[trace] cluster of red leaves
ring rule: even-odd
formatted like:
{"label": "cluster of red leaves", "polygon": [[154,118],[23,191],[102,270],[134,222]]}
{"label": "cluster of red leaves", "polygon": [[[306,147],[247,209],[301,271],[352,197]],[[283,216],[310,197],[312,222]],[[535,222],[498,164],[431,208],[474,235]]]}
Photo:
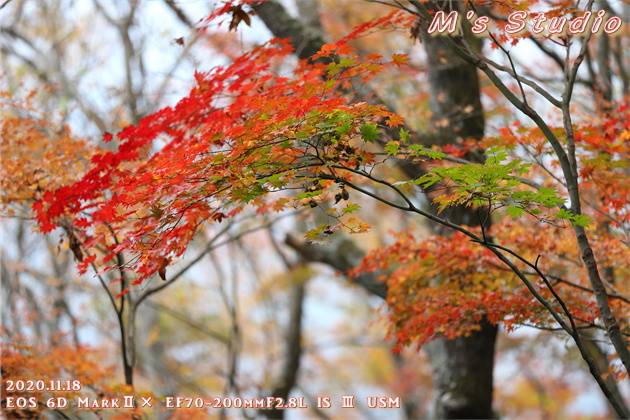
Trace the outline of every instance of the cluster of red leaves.
{"label": "cluster of red leaves", "polygon": [[619,222],[629,218],[628,207],[630,203],[630,179],[627,175],[630,153],[630,120],[628,116],[628,106],[626,100],[625,104],[612,111],[598,125],[592,124],[576,132],[575,137],[576,142],[579,147],[581,164],[580,173],[581,185],[589,202],[597,203],[599,210],[610,215],[615,219],[611,221],[614,226],[618,226]]}
{"label": "cluster of red leaves", "polygon": [[[451,338],[469,334],[479,328],[479,324],[484,317],[493,323],[505,322],[508,328],[531,318],[543,316],[542,312],[523,289],[517,286],[513,275],[498,269],[499,262],[488,249],[470,242],[458,232],[449,237],[431,236],[423,240],[417,240],[411,232],[402,232],[395,243],[371,253],[350,274],[355,277],[364,271],[383,271],[382,278],[388,286],[387,313],[390,329],[389,336],[396,341],[395,350],[400,351],[404,346],[414,343],[420,346],[436,338]],[[517,290],[517,293],[505,293],[507,290]]]}
{"label": "cluster of red leaves", "polygon": [[[376,271],[384,273],[381,277],[388,287],[387,309],[385,313],[390,327],[389,337],[395,339],[397,351],[412,343],[420,346],[436,338],[451,338],[468,335],[479,328],[480,322],[485,319],[493,324],[501,323],[509,331],[520,325],[531,325],[543,328],[553,327],[554,323],[546,309],[536,301],[520,280],[498,260],[492,252],[457,232],[448,237],[433,236],[420,240],[408,231],[400,234],[395,243],[373,252],[349,274],[356,276],[365,271]],[[597,309],[592,293],[585,293],[589,286],[587,276],[581,264],[570,230],[542,224],[534,231],[513,219],[505,218],[487,234],[501,239],[500,244],[516,250],[533,264],[539,254],[544,256],[538,263],[538,267],[548,274],[551,284],[570,310],[572,316],[579,325],[590,325],[596,321]],[[628,276],[630,266],[618,261],[630,261],[630,251],[616,244],[613,260],[604,259],[603,268],[614,265],[618,277]],[[563,316],[563,311],[547,286],[525,265],[519,264],[539,293],[552,304],[555,310]],[[618,315],[627,314],[629,307],[622,299],[611,299]],[[594,246],[599,249],[600,242],[610,238],[593,234]]]}
{"label": "cluster of red leaves", "polygon": [[[324,46],[318,57],[326,57],[328,64],[299,63],[291,78],[277,76],[273,71],[292,51],[287,41],[274,40],[237,58],[231,65],[196,74],[197,84],[176,106],[164,109],[141,120],[138,125],[127,127],[115,135],[119,143],[117,150],[100,152],[91,157],[91,169],[76,182],[47,192],[33,205],[41,230],[47,233],[56,227],[71,224],[77,231],[87,256],[79,266],[84,272],[90,263],[102,268],[112,267],[113,258],[125,254],[124,268],[133,270],[136,275],[135,285],[159,271],[162,277],[168,263],[182,255],[203,222],[217,222],[236,215],[248,204],[261,209],[279,211],[302,203],[299,195],[292,199],[280,191],[309,186],[319,191],[334,188],[338,175],[334,167],[355,168],[372,163],[374,156],[362,148],[360,140],[374,141],[377,121],[384,121],[391,126],[401,125],[402,119],[381,107],[362,102],[352,102],[340,93],[351,84],[368,80],[388,65],[405,65],[407,58],[401,54],[394,55],[392,62],[384,62],[378,54],[361,60],[345,43]],[[107,132],[103,140],[110,141],[115,137]],[[104,255],[97,255],[96,249],[106,250]]]}

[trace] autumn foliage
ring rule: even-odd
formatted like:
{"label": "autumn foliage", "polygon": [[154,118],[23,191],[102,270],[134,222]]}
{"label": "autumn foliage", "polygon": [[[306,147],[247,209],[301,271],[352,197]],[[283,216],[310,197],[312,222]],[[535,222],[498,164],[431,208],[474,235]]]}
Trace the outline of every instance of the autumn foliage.
{"label": "autumn foliage", "polygon": [[[392,338],[401,346],[415,343],[419,346],[435,338],[451,338],[473,332],[483,317],[494,323],[501,323],[508,331],[521,325],[533,325],[539,328],[550,328],[554,322],[545,308],[538,304],[517,277],[507,271],[493,253],[458,232],[448,237],[440,236],[417,239],[412,231],[400,233],[395,243],[372,253],[352,274],[357,277],[363,270],[384,272],[382,278],[389,286],[388,304]],[[614,230],[625,223],[629,197],[628,178],[625,173],[630,123],[624,116],[628,107],[624,105],[608,114],[599,127],[589,124],[576,131],[578,151],[581,160],[584,196],[589,205],[590,230],[602,269],[610,273],[612,279],[624,279],[630,277],[630,251]],[[500,204],[496,206],[497,213],[507,207],[504,217],[484,234],[497,239],[502,246],[518,250],[522,258],[535,263],[548,274],[575,318],[584,328],[594,325],[597,318],[597,306],[594,299],[571,232],[567,228],[567,222],[550,216],[550,207],[539,202],[515,206],[516,200],[510,205]],[[525,129],[518,122],[501,130],[502,137],[488,138],[474,146],[521,148],[536,157],[552,154],[538,128]],[[451,186],[443,196],[436,198],[436,203],[475,205],[491,198],[476,196],[469,183],[456,189],[454,179],[450,178]],[[628,283],[621,280],[614,288],[609,302],[623,314],[628,310]],[[527,188],[507,189],[497,187],[491,193],[497,195],[507,191],[520,199],[526,194]],[[530,167],[527,171],[542,177],[547,167]],[[559,190],[562,185],[548,178],[550,192]],[[549,299],[553,296],[541,281],[537,286]],[[527,226],[534,217],[541,223],[533,232]],[[630,326],[621,316],[622,328],[626,332]],[[557,163],[551,162],[548,168],[557,170]],[[456,152],[462,156],[466,150],[465,146]],[[461,167],[446,165],[459,171]]]}
{"label": "autumn foliage", "polygon": [[[220,220],[238,214],[246,204],[252,204],[262,212],[301,206],[304,199],[316,204],[314,199],[337,188],[338,169],[325,165],[331,161],[341,169],[353,169],[374,163],[374,155],[363,147],[358,141],[373,143],[378,137],[378,120],[391,126],[400,125],[402,120],[382,107],[362,102],[348,104],[348,98],[339,95],[339,90],[356,78],[368,78],[388,65],[397,65],[403,62],[398,56],[385,63],[376,55],[363,60],[347,56],[354,50],[344,44],[327,47],[320,57],[343,56],[338,64],[333,62],[327,65],[302,63],[295,79],[274,76],[270,67],[289,54],[291,49],[286,42],[273,41],[244,55],[228,67],[197,75],[198,86],[174,108],[167,108],[142,120],[138,126],[127,127],[115,136],[120,143],[117,151],[102,151],[91,158],[91,169],[75,183],[48,192],[32,206],[43,232],[48,232],[69,218],[71,225],[88,233],[82,243],[90,255],[81,264],[83,271],[90,262],[106,268],[113,257],[123,251],[133,255],[127,267],[137,274],[136,285],[157,272],[164,262],[182,255],[201,223]],[[351,219],[344,223],[351,231],[360,232],[368,229],[359,220]],[[311,189],[291,197],[280,191],[299,187]],[[108,252],[100,257],[88,250],[97,245],[104,247]],[[121,232],[124,239],[119,243],[112,242],[112,236]],[[339,211],[348,215],[355,209],[349,206]],[[157,142],[158,151],[149,150],[153,141]],[[112,134],[105,134],[104,141],[112,140]]]}
{"label": "autumn foliage", "polygon": [[[174,107],[167,107],[116,133],[103,133],[107,148],[89,148],[84,142],[70,141],[65,128],[50,126],[37,119],[28,99],[22,102],[4,94],[4,105],[29,112],[29,118],[8,114],[2,124],[2,203],[29,203],[41,233],[63,228],[82,273],[121,270],[132,274],[135,287],[156,275],[168,281],[170,265],[182,257],[202,226],[232,218],[249,206],[261,215],[292,210],[323,211],[330,221],[307,231],[304,238],[319,244],[341,231],[350,234],[369,232],[357,196],[367,196],[401,211],[422,215],[447,227],[448,235],[427,235],[415,228],[395,233],[389,245],[370,253],[349,275],[355,277],[366,271],[379,272],[389,291],[383,312],[396,351],[410,345],[419,347],[435,339],[468,336],[486,321],[512,330],[524,325],[553,331],[561,318],[576,331],[586,327],[608,328],[601,316],[601,298],[608,302],[625,343],[630,335],[630,302],[629,297],[630,255],[628,235],[630,125],[627,103],[615,103],[594,117],[576,104],[570,133],[562,123],[538,124],[538,120],[510,122],[495,135],[475,142],[464,138],[456,145],[420,144],[401,116],[391,112],[375,98],[360,97],[358,91],[381,75],[410,65],[407,54],[360,54],[351,42],[375,32],[402,31],[417,39],[419,17],[399,10],[359,26],[338,42],[325,45],[315,57],[295,64],[287,59],[294,53],[288,41],[276,39],[243,54],[230,64],[195,74],[196,84]],[[439,216],[457,206],[479,211],[495,221],[491,227],[455,226]],[[593,285],[583,251],[576,243],[584,229],[605,282],[604,296]],[[229,2],[206,21],[223,18],[230,20],[229,30],[251,21],[245,4]],[[3,372],[18,378],[19,366],[28,366],[32,352],[3,349]],[[581,210],[571,202],[573,192],[562,172],[570,161],[577,178]],[[396,166],[404,162],[423,166],[425,175],[403,180]],[[416,197],[429,190],[431,202],[440,211],[434,216],[418,208]],[[526,2],[492,2],[498,14],[516,7],[526,8]],[[493,40],[496,48],[520,42],[497,35]],[[101,372],[94,368],[84,382],[98,384]],[[553,9],[559,15],[572,13],[566,1]],[[69,159],[77,164],[70,174],[64,170]],[[54,130],[54,146],[42,132]],[[59,366],[41,375],[62,375]],[[64,357],[62,348],[46,357]],[[619,381],[628,374],[612,372]],[[17,182],[7,182],[10,173]]]}
{"label": "autumn foliage", "polygon": [[[182,255],[202,223],[222,221],[239,213],[245,205],[253,205],[260,214],[305,206],[318,207],[327,199],[337,204],[325,210],[339,223],[317,227],[306,235],[311,240],[320,240],[342,228],[354,234],[370,228],[353,214],[359,207],[348,200],[348,190],[376,169],[380,161],[369,145],[380,139],[381,127],[399,127],[404,120],[379,105],[352,101],[352,95],[340,94],[390,68],[407,65],[408,57],[395,53],[389,61],[377,53],[360,58],[346,42],[371,31],[411,25],[413,21],[399,11],[356,28],[352,34],[335,44],[326,45],[315,58],[328,64],[300,62],[291,78],[276,76],[276,69],[292,51],[286,41],[275,40],[245,54],[230,65],[196,75],[197,86],[173,108],[167,108],[116,134],[117,150],[94,153],[86,173],[76,182],[49,190],[32,206],[43,233],[63,225],[77,229],[87,256],[79,265],[83,271],[92,263],[101,270],[111,268],[114,256],[124,253],[129,256],[125,268],[136,273],[135,285],[160,271],[163,277],[169,263]],[[628,182],[619,183],[628,149],[628,121],[622,117],[626,109],[621,106],[598,124],[577,127],[575,135],[585,200],[592,200],[593,211],[577,216],[555,206],[566,201],[553,178],[536,191],[522,184],[518,177],[529,174],[539,176],[546,170],[558,170],[557,162],[540,169],[508,154],[525,149],[532,157],[547,156],[553,151],[539,129],[515,125],[502,129],[500,136],[476,145],[491,151],[485,164],[458,165],[441,158],[448,155],[462,156],[467,149],[444,147],[444,152],[407,143],[410,134],[401,128],[400,137],[385,144],[388,158],[433,162],[434,170],[422,178],[398,183],[400,188],[416,185],[428,187],[439,181],[448,180],[448,188],[433,200],[443,208],[454,205],[475,206],[489,205],[493,212],[507,209],[507,215],[531,224],[537,218],[543,231],[553,229],[561,239],[569,222],[586,225],[595,218],[605,224],[595,232],[608,244],[618,243],[604,225],[617,226],[623,219],[628,197]],[[505,274],[487,248],[467,243],[461,234],[448,239],[434,238],[417,245],[410,239],[373,255],[383,270],[391,257],[405,264],[388,279],[389,285],[405,285],[407,290],[423,290],[404,299],[393,286],[390,306],[412,324],[393,322],[401,327],[400,344],[414,336],[419,344],[443,334],[448,338],[467,333],[484,314],[493,322],[505,321],[508,326],[527,322],[542,326],[550,321],[526,294],[514,277]],[[571,245],[545,250],[542,243],[527,235],[515,237],[519,224],[508,219],[484,234],[519,247],[522,254],[531,260],[542,254],[541,266],[552,268],[553,262],[570,256]],[[606,249],[614,254],[616,277],[627,275],[627,248],[617,246]],[[568,276],[578,286],[587,287],[575,269],[567,271],[566,262],[557,277]],[[572,308],[592,313],[593,303],[586,294]],[[452,260],[445,272],[437,272],[435,261]],[[414,322],[425,326],[428,331],[415,331]],[[465,323],[453,329],[447,320]],[[114,136],[106,132],[103,140],[111,142]],[[417,298],[429,302],[429,306],[418,305]],[[577,261],[579,257],[575,252],[569,257]],[[593,315],[583,321],[594,322]],[[286,194],[297,189],[303,192]]]}
{"label": "autumn foliage", "polygon": [[[98,352],[87,348],[76,348],[72,345],[59,343],[51,346],[28,344],[28,340],[21,340],[23,343],[2,343],[2,406],[12,418],[27,419],[39,419],[45,411],[50,409],[45,403],[52,399],[56,403],[59,399],[67,401],[69,405],[63,410],[77,410],[76,403],[78,397],[96,399],[121,397],[130,393],[130,387],[109,385],[115,382],[112,368],[101,364]],[[16,403],[11,404],[14,408],[8,409],[7,398],[18,399],[32,399],[37,402],[36,407],[26,406],[18,407]],[[117,418],[131,418],[133,410],[117,410]],[[43,390],[41,385],[54,391]],[[10,381],[12,389],[6,390]],[[22,390],[20,383],[27,385]],[[93,410],[98,414],[100,410]],[[107,413],[107,409],[100,414]]]}
{"label": "autumn foliage", "polygon": [[[68,128],[56,118],[38,109],[34,103],[38,92],[33,90],[23,99],[6,92],[0,92],[0,126],[2,165],[0,169],[0,187],[5,215],[15,215],[16,206],[26,203],[32,203],[42,199],[45,191],[55,190],[71,182],[84,171],[93,151],[84,141],[72,138]],[[68,162],[73,162],[73,171],[68,171]]]}

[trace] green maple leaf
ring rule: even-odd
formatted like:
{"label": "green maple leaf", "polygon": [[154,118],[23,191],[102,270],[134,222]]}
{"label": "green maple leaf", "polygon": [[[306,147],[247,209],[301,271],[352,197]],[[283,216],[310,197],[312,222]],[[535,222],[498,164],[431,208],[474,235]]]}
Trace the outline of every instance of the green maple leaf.
{"label": "green maple leaf", "polygon": [[378,129],[376,124],[369,123],[365,123],[360,127],[360,131],[364,141],[372,143],[380,138],[380,133]]}

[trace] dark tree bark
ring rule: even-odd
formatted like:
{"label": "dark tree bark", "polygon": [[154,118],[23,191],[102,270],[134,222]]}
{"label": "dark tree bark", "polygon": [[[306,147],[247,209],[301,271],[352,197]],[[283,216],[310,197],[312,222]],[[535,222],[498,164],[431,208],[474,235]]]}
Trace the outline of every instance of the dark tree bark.
{"label": "dark tree bark", "polygon": [[492,404],[494,349],[497,333],[497,327],[484,321],[480,326],[481,330],[473,333],[468,337],[463,337],[450,340],[438,339],[425,346],[431,360],[434,373],[434,388],[436,392],[435,411],[434,418],[443,419],[493,419]]}

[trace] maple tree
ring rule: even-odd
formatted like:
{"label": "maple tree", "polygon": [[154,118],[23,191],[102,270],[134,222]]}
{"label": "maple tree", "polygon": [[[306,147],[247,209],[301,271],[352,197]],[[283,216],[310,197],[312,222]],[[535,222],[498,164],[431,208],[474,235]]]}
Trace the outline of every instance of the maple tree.
{"label": "maple tree", "polygon": [[[587,50],[585,41],[577,57],[568,63],[562,99],[557,98],[523,75],[512,78],[521,91],[516,95],[494,71],[517,73],[444,36],[444,42],[462,59],[477,66],[505,99],[532,120],[530,127],[519,121],[501,129],[497,136],[442,145],[417,144],[415,132],[403,126],[404,118],[353,91],[385,72],[407,66],[410,58],[404,54],[358,54],[351,41],[372,32],[396,29],[413,32],[433,16],[423,3],[410,2],[414,9],[393,12],[357,27],[351,34],[296,65],[290,76],[277,76],[277,69],[294,51],[287,40],[274,40],[234,59],[234,63],[196,74],[197,86],[175,106],[163,109],[114,134],[105,133],[103,141],[118,140],[117,149],[94,151],[84,172],[76,180],[37,188],[33,208],[42,233],[61,227],[66,231],[83,273],[92,265],[99,274],[117,269],[121,279],[130,271],[135,277],[132,287],[155,275],[169,281],[171,264],[181,257],[203,224],[222,222],[253,206],[260,215],[294,209],[323,210],[328,220],[305,234],[311,242],[325,242],[342,232],[363,233],[369,230],[356,196],[361,194],[400,211],[419,215],[453,230],[452,235],[420,238],[411,230],[398,234],[394,243],[369,255],[352,273],[355,277],[366,271],[386,271],[388,320],[396,348],[471,335],[484,320],[511,329],[523,324],[545,329],[561,328],[573,339],[594,377],[621,417],[626,409],[605,383],[579,331],[590,326],[604,330],[624,367],[610,373],[623,380],[630,363],[627,346],[628,293],[622,280],[628,276],[628,247],[617,236],[627,234],[629,124],[626,105],[609,104],[598,118],[581,119],[572,98],[578,68]],[[531,105],[522,85],[530,86],[562,114],[562,125],[553,128]],[[208,23],[227,14],[231,29],[250,21],[247,7],[231,1],[207,19]],[[456,207],[468,208],[481,219],[477,227],[454,223],[444,214]],[[423,166],[422,173],[411,179],[400,178],[395,166],[406,163]],[[424,189],[440,213],[425,211],[414,198]],[[493,5],[498,11],[529,7],[528,1]],[[500,50],[510,40],[499,37],[493,39]],[[556,8],[559,14],[574,12],[565,6]],[[130,289],[126,285],[117,297],[122,298]]]}

